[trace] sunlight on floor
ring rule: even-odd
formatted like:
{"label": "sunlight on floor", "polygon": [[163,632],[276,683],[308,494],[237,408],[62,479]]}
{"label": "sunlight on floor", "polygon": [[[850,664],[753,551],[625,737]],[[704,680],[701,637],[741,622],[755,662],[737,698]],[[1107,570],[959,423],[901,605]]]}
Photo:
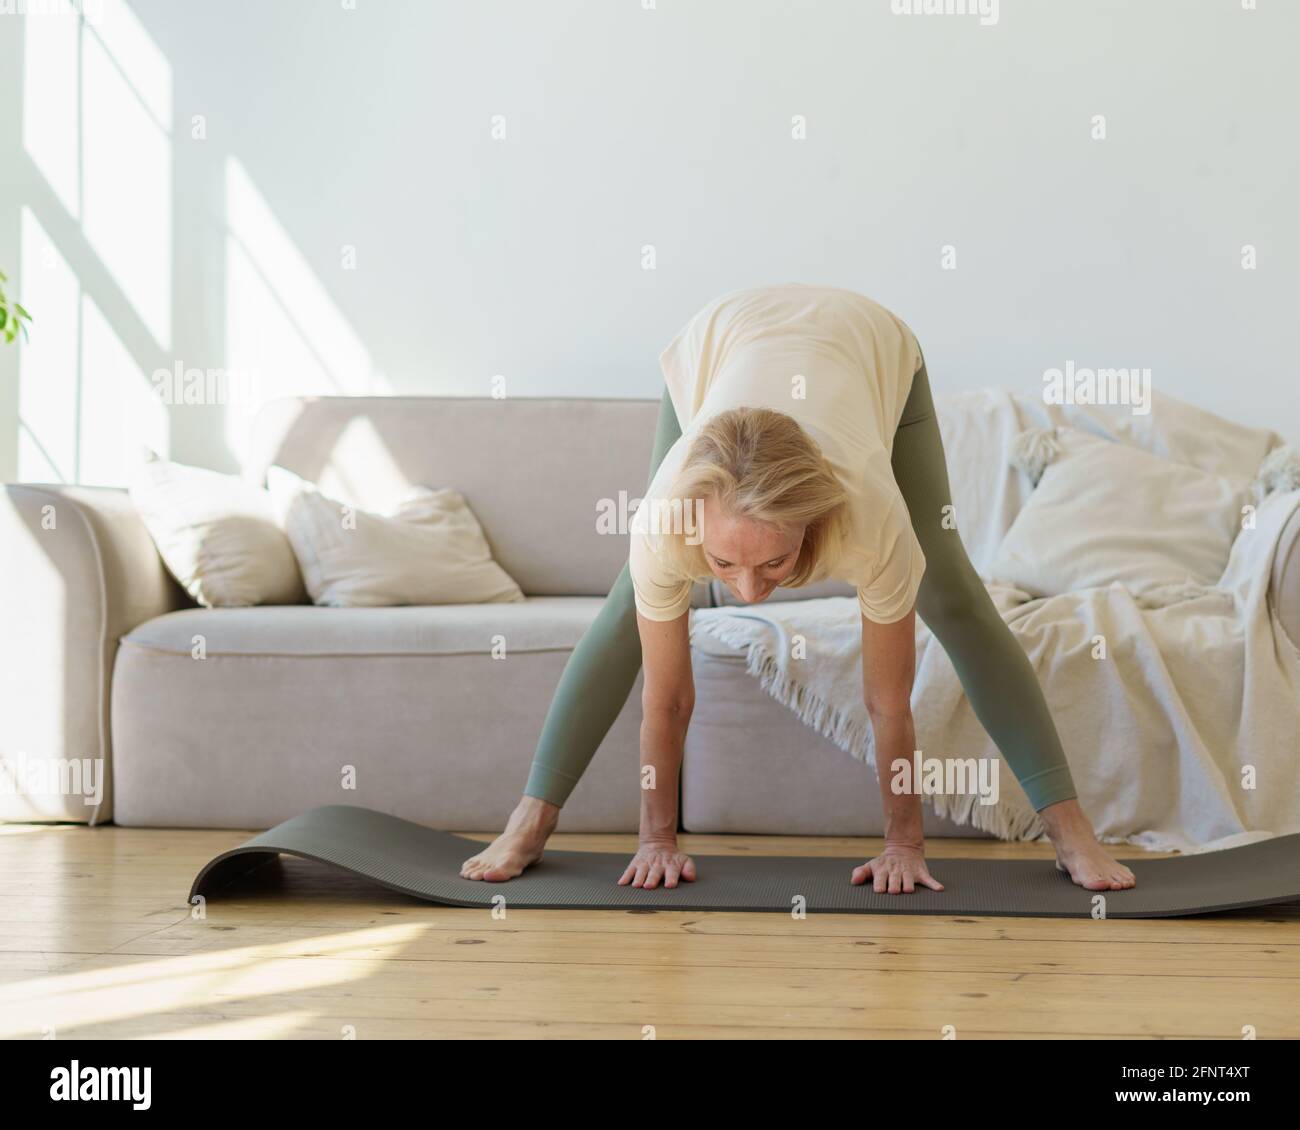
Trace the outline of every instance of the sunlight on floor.
{"label": "sunlight on floor", "polygon": [[[310,939],[311,960],[304,960],[302,940],[136,961],[127,964],[32,979],[0,986],[0,1038],[31,1038],[47,1031],[70,1033],[78,1027],[155,1015],[162,1021],[167,1013],[210,1009],[215,1002],[269,997],[360,980],[370,974],[373,961],[396,956],[426,928],[414,924],[364,929]],[[346,968],[348,960],[365,959],[355,970]],[[299,1014],[285,1014],[286,1022],[303,1020]]]}
{"label": "sunlight on floor", "polygon": [[206,1024],[196,1024],[159,1033],[158,1038],[179,1038],[205,1040],[222,1040],[277,1039],[296,1038],[304,1027],[321,1018],[322,1013],[306,1010],[243,1018],[238,1020]]}

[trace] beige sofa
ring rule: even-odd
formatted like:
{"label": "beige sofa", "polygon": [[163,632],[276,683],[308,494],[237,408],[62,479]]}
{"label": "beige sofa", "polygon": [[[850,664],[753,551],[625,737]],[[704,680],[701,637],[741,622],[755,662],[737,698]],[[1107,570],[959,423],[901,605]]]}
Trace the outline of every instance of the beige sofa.
{"label": "beige sofa", "polygon": [[[94,803],[67,790],[0,792],[0,820],[114,821],[128,826],[266,827],[319,804],[355,803],[449,830],[490,829],[501,825],[519,794],[551,694],[567,659],[626,557],[626,537],[598,530],[598,507],[617,513],[644,488],[657,407],[655,401],[576,399],[318,398],[276,402],[259,419],[254,472],[275,461],[362,507],[381,507],[407,482],[460,488],[481,521],[497,559],[528,595],[521,604],[328,610],[305,605],[212,610],[195,607],[166,573],[125,492],[109,489],[9,484],[0,517],[0,754],[10,766],[89,764],[110,770]],[[682,821],[689,832],[878,835],[882,823],[874,775],[771,700],[728,648],[702,643],[693,654],[698,692],[682,778]],[[636,829],[639,693],[636,688],[563,814],[562,829],[629,832]],[[977,393],[938,398],[956,500],[979,521],[963,535],[978,566],[1014,514],[978,515],[990,476],[1015,475],[972,425],[982,411]],[[1294,522],[1280,548],[1273,578],[1274,605],[1293,639],[1300,637],[1300,525]],[[1270,433],[1242,428],[1232,456],[1240,473],[1279,440]],[[1104,409],[1073,409],[1086,425],[1143,443]],[[1059,418],[1029,396],[1018,401],[1026,425]],[[971,834],[931,817],[930,834]],[[716,603],[719,593],[698,585],[696,606]]]}

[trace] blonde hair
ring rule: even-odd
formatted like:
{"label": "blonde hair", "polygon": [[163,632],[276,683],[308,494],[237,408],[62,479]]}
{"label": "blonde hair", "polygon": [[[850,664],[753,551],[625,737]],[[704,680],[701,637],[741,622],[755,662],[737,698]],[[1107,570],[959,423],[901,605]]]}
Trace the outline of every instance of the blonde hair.
{"label": "blonde hair", "polygon": [[[841,544],[846,520],[846,492],[813,438],[791,416],[768,408],[739,407],[717,414],[701,427],[669,492],[674,505],[698,505],[712,497],[727,513],[782,527],[805,527],[803,543],[793,572],[781,585],[796,588],[818,578],[819,566],[828,565]],[[662,542],[664,556],[680,575],[696,579],[712,575],[702,548],[679,530]]]}

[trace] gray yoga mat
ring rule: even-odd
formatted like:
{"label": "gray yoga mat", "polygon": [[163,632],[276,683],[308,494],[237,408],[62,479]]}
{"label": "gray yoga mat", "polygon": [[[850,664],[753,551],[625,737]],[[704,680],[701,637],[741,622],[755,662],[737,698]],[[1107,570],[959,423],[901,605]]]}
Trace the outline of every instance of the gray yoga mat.
{"label": "gray yoga mat", "polygon": [[[932,874],[947,887],[942,893],[920,888],[910,894],[876,894],[869,885],[851,886],[850,873],[864,857],[694,856],[700,878],[672,889],[640,889],[617,885],[631,854],[547,850],[543,861],[506,884],[460,879],[461,861],[483,849],[484,844],[361,807],[336,805],[314,809],[284,822],[209,861],[196,877],[190,893],[210,899],[237,879],[274,861],[281,854],[319,861],[417,898],[450,906],[491,908],[502,896],[510,909],[661,909],[788,912],[800,904],[810,912],[1052,917],[1093,916],[1095,894],[1072,883],[1050,860],[928,859]],[[1153,860],[1124,859],[1139,880],[1135,889],[1104,892],[1106,918],[1143,918],[1191,915],[1300,900],[1300,833],[1218,852]]]}

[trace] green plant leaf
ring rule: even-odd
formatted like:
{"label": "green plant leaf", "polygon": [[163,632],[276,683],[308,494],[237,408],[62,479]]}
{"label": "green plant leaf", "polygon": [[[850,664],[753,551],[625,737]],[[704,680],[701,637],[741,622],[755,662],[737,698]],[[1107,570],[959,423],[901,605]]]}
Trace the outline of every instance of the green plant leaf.
{"label": "green plant leaf", "polygon": [[14,308],[18,316],[21,318],[31,319],[31,315],[25,309],[21,304],[15,302]]}

